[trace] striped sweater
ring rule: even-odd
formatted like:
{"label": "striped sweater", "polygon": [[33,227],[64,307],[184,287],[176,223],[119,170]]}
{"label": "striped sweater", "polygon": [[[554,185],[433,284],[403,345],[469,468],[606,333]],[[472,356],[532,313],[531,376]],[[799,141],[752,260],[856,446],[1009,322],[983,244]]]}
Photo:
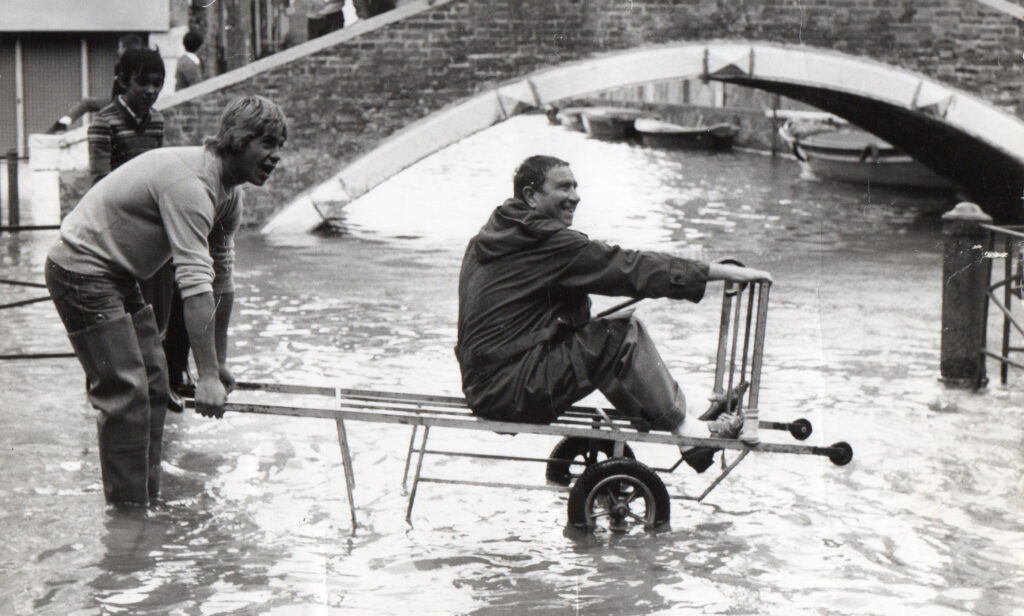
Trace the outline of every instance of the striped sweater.
{"label": "striped sweater", "polygon": [[151,109],[139,119],[119,95],[115,100],[95,114],[89,126],[88,134],[90,170],[94,185],[113,170],[134,157],[146,151],[161,147],[163,143],[163,119],[158,110]]}

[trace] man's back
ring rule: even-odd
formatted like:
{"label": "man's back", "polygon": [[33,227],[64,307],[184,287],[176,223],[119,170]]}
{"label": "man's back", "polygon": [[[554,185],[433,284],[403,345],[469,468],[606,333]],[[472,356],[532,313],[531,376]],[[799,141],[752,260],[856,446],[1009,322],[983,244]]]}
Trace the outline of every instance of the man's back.
{"label": "man's back", "polygon": [[226,190],[220,183],[221,160],[202,146],[156,149],[138,156],[116,170],[90,189],[61,225],[61,243],[50,253],[53,261],[66,269],[88,274],[130,274],[140,280],[153,275],[174,251],[180,285],[185,292],[186,287],[211,283],[214,277],[211,253],[207,246],[208,237],[218,224],[221,229],[214,250],[230,250],[230,237],[238,225],[242,213],[237,189]]}
{"label": "man's back", "polygon": [[174,89],[179,90],[195,84],[202,80],[200,64],[191,58],[188,53],[179,58],[175,73],[176,84]]}
{"label": "man's back", "polygon": [[559,289],[557,282],[560,274],[588,243],[585,236],[546,218],[534,215],[526,205],[516,200],[509,200],[495,211],[490,220],[469,243],[460,272],[458,337],[461,351],[467,354],[487,355],[528,336],[551,334],[553,328],[583,324],[589,316],[590,301],[585,293],[570,293]]}

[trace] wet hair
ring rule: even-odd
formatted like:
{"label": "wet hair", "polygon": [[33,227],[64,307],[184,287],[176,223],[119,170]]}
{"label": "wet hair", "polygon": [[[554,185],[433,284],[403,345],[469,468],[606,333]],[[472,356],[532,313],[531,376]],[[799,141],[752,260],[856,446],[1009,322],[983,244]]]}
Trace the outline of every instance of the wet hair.
{"label": "wet hair", "polygon": [[194,53],[199,49],[203,42],[203,37],[195,31],[190,30],[183,36],[183,44],[184,48],[187,52]]}
{"label": "wet hair", "polygon": [[221,114],[218,132],[215,137],[207,139],[206,146],[222,156],[240,152],[245,149],[252,140],[268,136],[277,136],[283,141],[287,138],[287,120],[279,106],[267,98],[257,95],[251,95],[236,99],[227,105]]}
{"label": "wet hair", "polygon": [[527,186],[539,190],[545,181],[549,170],[556,167],[569,166],[568,162],[552,156],[540,155],[535,155],[525,159],[517,168],[514,177],[514,197],[525,201],[523,191]]}
{"label": "wet hair", "polygon": [[159,52],[153,49],[139,47],[127,49],[120,57],[116,69],[117,82],[127,85],[132,77],[147,76],[152,73],[158,73],[165,76],[165,66]]}

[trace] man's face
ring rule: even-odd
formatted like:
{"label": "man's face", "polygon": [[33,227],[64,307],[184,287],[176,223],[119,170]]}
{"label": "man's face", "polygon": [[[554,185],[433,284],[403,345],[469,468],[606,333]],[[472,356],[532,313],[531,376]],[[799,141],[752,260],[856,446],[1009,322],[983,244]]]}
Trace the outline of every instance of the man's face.
{"label": "man's face", "polygon": [[125,86],[124,98],[135,113],[145,113],[152,107],[164,83],[164,75],[158,72],[133,75]]}
{"label": "man's face", "polygon": [[277,135],[265,135],[261,137],[252,139],[241,152],[233,155],[233,161],[239,183],[246,182],[259,186],[263,185],[272,173],[280,159],[279,152],[284,142],[283,138]]}
{"label": "man's face", "polygon": [[572,225],[575,210],[580,199],[576,191],[577,183],[572,172],[568,166],[557,166],[548,170],[545,180],[541,187],[535,190],[530,187],[524,188],[524,196],[528,204],[540,214],[559,221],[567,227]]}

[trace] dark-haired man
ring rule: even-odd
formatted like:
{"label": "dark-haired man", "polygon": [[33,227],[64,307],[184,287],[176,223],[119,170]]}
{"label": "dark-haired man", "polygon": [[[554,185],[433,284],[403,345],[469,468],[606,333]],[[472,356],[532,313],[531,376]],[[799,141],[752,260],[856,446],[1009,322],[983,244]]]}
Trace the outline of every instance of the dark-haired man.
{"label": "dark-haired man", "polygon": [[[708,280],[743,282],[772,280],[767,272],[738,266],[698,262],[651,251],[633,251],[591,239],[570,227],[580,200],[574,175],[565,161],[549,156],[532,156],[521,163],[514,176],[514,196],[498,207],[467,247],[460,274],[457,357],[468,404],[478,416],[502,421],[549,423],[596,388],[618,409],[643,420],[652,427],[690,437],[737,437],[742,422],[739,416],[726,414],[713,423],[688,417],[683,393],[666,368],[641,322],[630,313],[591,319],[589,294],[701,300]],[[700,472],[710,463],[703,455],[687,461]]]}
{"label": "dark-haired man", "polygon": [[108,502],[143,505],[158,496],[163,427],[168,398],[167,367],[152,308],[144,303],[137,281],[149,278],[169,260],[175,265],[175,280],[183,296],[185,321],[198,373],[195,396],[196,410],[203,415],[222,417],[227,392],[235,383],[227,364],[227,329],[233,298],[233,235],[240,222],[242,205],[238,187],[246,182],[262,186],[276,167],[287,132],[286,119],[277,104],[256,95],[233,100],[223,111],[217,136],[205,146],[161,148],[136,156],[94,185],[62,222],[59,240],[49,251],[45,267],[46,284],[89,382],[89,400],[97,410],[99,451],[105,496]]}

